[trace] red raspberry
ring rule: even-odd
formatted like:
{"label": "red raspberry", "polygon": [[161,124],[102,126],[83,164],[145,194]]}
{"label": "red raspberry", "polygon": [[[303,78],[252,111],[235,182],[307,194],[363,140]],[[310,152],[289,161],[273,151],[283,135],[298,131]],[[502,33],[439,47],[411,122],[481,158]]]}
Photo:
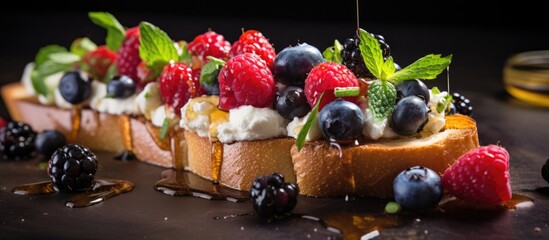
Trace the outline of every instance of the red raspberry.
{"label": "red raspberry", "polygon": [[270,70],[267,66],[264,61],[261,61],[260,57],[254,54],[249,53],[245,53],[231,58],[221,70],[218,78],[219,82],[220,96],[219,107],[224,110],[229,110],[244,105],[249,105],[260,108],[265,107],[271,107],[276,93],[276,88],[274,79]]}
{"label": "red raspberry", "polygon": [[509,163],[509,154],[504,148],[496,145],[490,145],[477,148],[470,151],[461,156],[450,168],[446,169],[442,179],[444,188],[451,194],[460,199],[469,202],[484,205],[495,205],[510,200],[512,196],[510,184],[510,176],[508,171]]}
{"label": "red raspberry", "polygon": [[173,109],[176,114],[180,116],[180,110],[187,102],[192,97],[200,96],[201,90],[197,91],[200,87],[195,76],[193,78],[193,71],[189,66],[183,63],[171,63],[166,65],[161,73],[159,81],[160,87],[160,93],[162,101]]}
{"label": "red raspberry", "polygon": [[[359,85],[358,81],[354,74],[345,66],[341,64],[332,62],[324,62],[311,69],[305,81],[304,91],[308,102],[313,108],[314,106],[323,92],[325,92],[320,104],[319,111],[325,105],[336,99],[333,90],[337,87],[358,87]],[[345,97],[347,101],[355,102],[356,97]]]}
{"label": "red raspberry", "polygon": [[118,51],[117,68],[118,74],[127,76],[131,78],[139,85],[140,80],[137,75],[137,68],[138,64],[142,61],[139,54],[140,38],[140,32],[138,27],[127,29],[125,37],[119,50]]}
{"label": "red raspberry", "polygon": [[238,41],[234,42],[231,48],[229,53],[231,58],[240,54],[247,53],[254,53],[261,57],[260,58],[264,60],[269,68],[272,69],[276,53],[269,41],[265,38],[261,32],[254,30],[248,30],[241,35]]}
{"label": "red raspberry", "polygon": [[0,129],[5,127],[7,125],[7,121],[3,118],[0,117]]}
{"label": "red raspberry", "polygon": [[111,50],[105,46],[101,46],[96,49],[88,52],[83,56],[82,60],[83,68],[93,76],[97,80],[103,81],[105,77],[110,66],[116,61],[117,57],[117,53]]}
{"label": "red raspberry", "polygon": [[138,87],[142,89],[143,88],[145,87],[147,83],[157,81],[159,77],[155,78],[153,76],[153,72],[149,67],[148,69],[147,64],[145,61],[141,61],[138,65],[136,71],[137,79],[136,83]]}
{"label": "red raspberry", "polygon": [[191,93],[192,96],[200,96],[205,95],[207,94],[207,90],[203,88],[200,82],[201,69],[198,69],[192,68],[192,80],[195,87],[194,90],[196,92]]}
{"label": "red raspberry", "polygon": [[231,48],[231,44],[225,40],[224,36],[213,31],[209,31],[195,37],[193,41],[188,44],[188,52],[192,55],[197,57],[203,63],[207,63],[209,60],[205,57],[212,56],[226,61],[229,57],[229,52]]}

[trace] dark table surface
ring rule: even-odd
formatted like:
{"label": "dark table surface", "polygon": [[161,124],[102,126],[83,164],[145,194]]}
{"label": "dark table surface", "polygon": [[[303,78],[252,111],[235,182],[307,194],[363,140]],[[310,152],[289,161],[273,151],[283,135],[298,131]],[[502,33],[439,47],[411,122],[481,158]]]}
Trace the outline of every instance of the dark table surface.
{"label": "dark table surface", "polygon": [[[481,145],[498,144],[505,147],[511,155],[510,172],[513,192],[534,199],[533,207],[510,210],[462,209],[459,213],[437,209],[417,212],[403,212],[394,216],[383,214],[383,207],[388,200],[372,199],[323,199],[300,197],[294,213],[334,219],[347,224],[372,220],[384,228],[379,232],[383,238],[454,239],[549,239],[549,185],[540,175],[541,166],[549,156],[549,110],[522,103],[506,94],[502,84],[502,70],[506,58],[518,52],[549,49],[549,32],[531,27],[511,26],[500,24],[460,24],[456,25],[374,21],[362,24],[364,29],[384,35],[391,46],[395,60],[405,66],[421,56],[431,53],[454,54],[450,70],[451,90],[465,94],[473,104]],[[28,238],[87,239],[278,239],[297,239],[339,237],[316,222],[297,217],[269,223],[262,222],[255,216],[247,215],[218,220],[213,218],[253,212],[250,202],[235,203],[226,201],[214,201],[191,197],[172,197],[153,190],[153,184],[161,178],[162,168],[135,161],[127,162],[115,161],[111,153],[99,153],[101,166],[97,176],[129,180],[136,185],[133,191],[89,207],[73,209],[63,206],[70,195],[57,193],[38,196],[22,196],[11,193],[12,188],[21,184],[47,180],[46,172],[38,168],[39,159],[16,162],[0,161],[0,239]],[[241,34],[241,29],[259,29],[273,42],[278,52],[285,46],[306,42],[322,49],[332,44],[334,38],[342,41],[353,33],[355,26],[353,21],[262,20],[187,16],[172,14],[121,14],[116,15],[125,26],[133,26],[143,19],[162,27],[172,38],[189,40],[210,28],[224,35],[231,43]],[[2,84],[18,81],[25,63],[32,61],[38,47],[54,43],[66,46],[76,37],[87,36],[99,43],[103,42],[104,32],[89,21],[84,13],[49,14],[45,13],[22,14],[16,13],[1,15],[8,23],[7,37],[3,38],[0,59],[0,80]],[[445,77],[428,83],[446,90]],[[1,117],[9,118],[6,109],[1,107]]]}

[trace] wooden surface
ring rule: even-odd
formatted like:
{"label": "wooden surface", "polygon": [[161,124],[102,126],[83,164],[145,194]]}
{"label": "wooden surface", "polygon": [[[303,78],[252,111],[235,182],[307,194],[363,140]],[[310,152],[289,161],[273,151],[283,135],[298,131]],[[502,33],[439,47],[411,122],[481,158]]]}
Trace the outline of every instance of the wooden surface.
{"label": "wooden surface", "polygon": [[[385,219],[388,223],[380,232],[381,238],[446,239],[549,239],[549,184],[542,179],[540,169],[549,156],[549,110],[528,105],[508,96],[503,90],[501,73],[506,58],[521,51],[545,49],[549,40],[549,32],[495,25],[481,27],[461,25],[457,26],[396,24],[374,22],[365,27],[368,31],[383,34],[391,46],[396,61],[403,66],[424,55],[431,53],[454,54],[450,71],[451,90],[465,94],[472,102],[481,145],[498,144],[506,147],[511,156],[510,172],[513,192],[534,199],[534,206],[522,209],[493,211],[472,209],[455,212],[437,209],[418,212],[403,212],[394,218],[383,214],[383,207],[388,200],[372,199],[321,199],[300,197],[294,213],[337,218],[339,223],[350,224],[371,219]],[[0,239],[41,238],[73,239],[77,238],[126,239],[281,239],[319,239],[342,237],[325,229],[321,224],[298,217],[266,224],[254,216],[241,216],[218,220],[213,218],[253,212],[251,202],[235,203],[224,201],[212,201],[191,197],[171,197],[152,189],[164,169],[139,162],[120,162],[112,159],[113,154],[99,153],[101,164],[98,176],[132,181],[136,186],[133,191],[91,207],[74,209],[63,206],[69,194],[52,194],[32,197],[16,195],[10,191],[14,186],[48,179],[46,173],[37,167],[38,159],[18,162],[0,161]],[[226,36],[232,43],[243,29],[259,28],[274,43],[277,51],[288,45],[306,41],[322,50],[337,38],[341,41],[354,33],[354,23],[269,20],[256,21],[227,19],[194,19],[177,16],[152,15],[148,17],[126,14],[119,19],[125,25],[137,24],[138,20],[146,20],[160,26],[174,38],[190,40],[210,27]],[[70,14],[58,16],[39,14],[32,19],[41,21],[41,28],[35,27],[35,22],[25,20],[30,15],[16,16],[9,28],[10,38],[4,40],[0,76],[3,83],[18,81],[25,63],[30,62],[39,46],[56,43],[67,46],[74,38],[87,35],[97,42],[102,42],[104,32],[89,22],[85,15]],[[428,83],[446,90],[445,77]],[[2,117],[8,117],[2,107]]]}

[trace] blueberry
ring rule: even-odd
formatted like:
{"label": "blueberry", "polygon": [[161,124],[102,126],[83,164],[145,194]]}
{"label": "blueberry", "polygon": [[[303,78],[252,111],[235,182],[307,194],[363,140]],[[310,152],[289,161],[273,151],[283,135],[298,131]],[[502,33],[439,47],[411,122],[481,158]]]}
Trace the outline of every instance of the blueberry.
{"label": "blueberry", "polygon": [[65,135],[57,130],[45,130],[36,136],[35,145],[36,151],[41,154],[45,157],[49,159],[54,152],[59,148],[63,147],[67,141]]}
{"label": "blueberry", "polygon": [[417,96],[423,99],[426,104],[428,104],[430,99],[430,95],[429,90],[425,84],[420,80],[414,79],[416,80],[409,80],[401,82],[395,86],[397,91],[397,99],[399,99],[410,96]]}
{"label": "blueberry", "polygon": [[362,133],[364,120],[364,116],[359,107],[355,104],[344,100],[339,98],[324,106],[319,114],[318,121],[319,126],[322,131],[324,136],[331,141],[349,140],[353,141],[359,138]]}
{"label": "blueberry", "polygon": [[65,73],[61,79],[58,87],[63,98],[68,102],[72,104],[78,104],[83,102],[91,96],[92,82],[93,79],[88,75],[83,72],[77,71],[70,71]]}
{"label": "blueberry", "polygon": [[302,43],[292,47],[287,47],[278,53],[274,61],[273,74],[275,80],[285,85],[298,86],[303,87],[307,75],[313,67],[325,61],[321,52],[317,48],[306,43]]}
{"label": "blueberry", "polygon": [[274,107],[277,112],[283,117],[287,119],[291,120],[295,117],[302,117],[306,115],[311,109],[311,108],[307,101],[306,97],[302,88],[293,86],[287,86],[277,92],[276,96],[276,100],[274,102]]}
{"label": "blueberry", "polygon": [[394,109],[391,117],[391,126],[393,130],[397,133],[401,135],[407,136],[412,135],[421,131],[423,127],[428,121],[428,117],[429,109],[424,101],[420,98],[416,96],[409,96],[403,98],[399,100]]}
{"label": "blueberry", "polygon": [[429,168],[419,166],[415,166],[399,173],[394,180],[393,185],[394,198],[404,209],[422,209],[435,206],[439,202],[442,197],[443,193],[440,176]]}
{"label": "blueberry", "polygon": [[127,98],[131,96],[135,93],[136,89],[136,85],[134,81],[129,77],[125,75],[114,76],[108,83],[107,86],[107,96],[114,98],[117,98],[122,99]]}

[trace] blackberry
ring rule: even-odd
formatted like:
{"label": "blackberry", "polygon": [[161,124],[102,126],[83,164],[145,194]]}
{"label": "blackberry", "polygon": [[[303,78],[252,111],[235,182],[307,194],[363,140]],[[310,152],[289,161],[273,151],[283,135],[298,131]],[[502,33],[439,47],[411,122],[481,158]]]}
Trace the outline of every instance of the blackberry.
{"label": "blackberry", "polygon": [[279,173],[273,173],[270,175],[257,177],[253,182],[250,192],[250,197],[252,201],[254,209],[260,217],[269,219],[275,217],[280,217],[293,210],[297,202],[297,195],[299,194],[299,190],[296,184],[290,183],[285,183],[283,175]]}
{"label": "blackberry", "polygon": [[91,188],[94,184],[94,176],[97,170],[98,162],[95,154],[85,147],[77,144],[70,144],[62,147],[54,152],[48,164],[48,173],[56,191],[64,191],[69,192],[80,191],[84,191]]}
{"label": "blackberry", "polygon": [[452,95],[454,105],[456,113],[459,113],[464,115],[471,116],[472,114],[473,108],[470,103],[470,100],[466,98],[462,95],[456,92],[455,91]]}
{"label": "blackberry", "polygon": [[0,150],[3,154],[3,157],[7,159],[14,159],[16,160],[25,159],[33,156],[35,149],[34,142],[37,134],[32,128],[31,126],[25,123],[21,122],[11,121],[13,122],[8,122],[6,126],[0,130]]}
{"label": "blackberry", "polygon": [[549,159],[547,159],[546,163],[543,165],[541,170],[542,176],[545,180],[546,181],[549,183]]}
{"label": "blackberry", "polygon": [[[356,77],[373,78],[375,77],[370,73],[365,64],[359,47],[360,41],[359,37],[355,35],[353,38],[347,38],[343,45],[343,50],[341,51],[341,55],[343,60],[342,63],[354,73]],[[381,35],[372,34],[378,41],[383,54],[384,60],[390,56],[391,52],[390,46],[386,43],[384,37]]]}

